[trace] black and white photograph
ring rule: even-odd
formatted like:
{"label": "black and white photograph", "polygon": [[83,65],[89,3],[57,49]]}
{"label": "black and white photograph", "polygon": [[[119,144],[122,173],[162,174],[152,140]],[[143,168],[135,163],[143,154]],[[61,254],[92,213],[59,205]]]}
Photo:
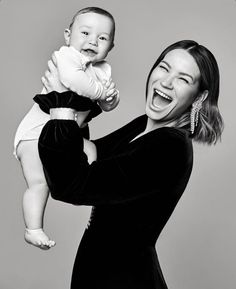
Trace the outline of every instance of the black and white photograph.
{"label": "black and white photograph", "polygon": [[147,0],[116,1],[112,0],[77,1],[73,0],[0,0],[0,24],[1,46],[0,54],[1,150],[1,205],[0,289],[7,289],[231,289],[236,288],[236,192],[235,188],[236,168],[235,68],[236,62],[236,0]]}

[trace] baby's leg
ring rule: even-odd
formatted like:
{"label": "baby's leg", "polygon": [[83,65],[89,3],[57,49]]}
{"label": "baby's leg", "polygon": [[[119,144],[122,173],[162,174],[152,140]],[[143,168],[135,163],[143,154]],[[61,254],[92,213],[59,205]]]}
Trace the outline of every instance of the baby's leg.
{"label": "baby's leg", "polygon": [[19,145],[17,150],[17,154],[20,160],[24,176],[28,187],[24,194],[23,199],[23,211],[24,219],[26,227],[25,236],[25,240],[29,243],[43,249],[48,249],[56,244],[55,242],[49,239],[42,229],[43,227],[43,220],[45,208],[47,201],[49,193],[42,166],[39,156],[38,151],[38,140],[28,140],[26,141],[21,141]]}

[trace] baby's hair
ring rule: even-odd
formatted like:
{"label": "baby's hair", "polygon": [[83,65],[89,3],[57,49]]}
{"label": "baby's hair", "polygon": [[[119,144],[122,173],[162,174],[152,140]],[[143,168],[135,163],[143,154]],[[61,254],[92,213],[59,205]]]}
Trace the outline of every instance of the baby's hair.
{"label": "baby's hair", "polygon": [[89,13],[94,13],[106,16],[107,17],[111,20],[113,25],[112,36],[112,43],[113,45],[115,34],[115,22],[114,18],[111,13],[101,8],[97,7],[85,7],[87,8],[83,8],[78,11],[77,12],[73,17],[71,22],[69,26],[69,29],[72,29],[72,27],[77,17],[82,14]]}

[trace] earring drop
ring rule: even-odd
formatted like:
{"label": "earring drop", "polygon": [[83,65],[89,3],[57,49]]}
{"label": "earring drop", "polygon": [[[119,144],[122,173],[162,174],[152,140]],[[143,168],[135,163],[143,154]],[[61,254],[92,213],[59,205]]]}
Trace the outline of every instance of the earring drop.
{"label": "earring drop", "polygon": [[202,107],[202,103],[201,101],[197,101],[192,104],[192,107],[190,115],[190,128],[191,134],[194,134],[195,127],[197,127],[199,118],[199,113]]}

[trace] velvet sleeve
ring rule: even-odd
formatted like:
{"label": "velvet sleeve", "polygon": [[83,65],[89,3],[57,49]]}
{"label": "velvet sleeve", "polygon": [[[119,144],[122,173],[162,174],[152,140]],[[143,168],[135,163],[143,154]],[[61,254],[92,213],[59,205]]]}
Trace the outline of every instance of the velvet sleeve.
{"label": "velvet sleeve", "polygon": [[87,156],[83,151],[83,139],[81,131],[76,122],[71,120],[50,120],[44,127],[40,136],[39,143],[39,151],[46,177],[52,197],[58,200],[78,205],[94,205],[115,204],[132,201],[165,191],[179,180],[185,173],[187,166],[191,166],[188,157],[188,148],[183,137],[178,134],[170,134],[169,130],[163,129],[148,135],[146,141],[139,145],[122,153],[98,160],[89,165],[87,160]]}
{"label": "velvet sleeve", "polygon": [[76,109],[74,110],[81,111],[85,111],[90,110],[90,112],[85,121],[86,122],[88,122],[93,118],[99,115],[102,111],[98,104],[90,99],[86,97],[77,94],[72,91],[67,91],[59,93],[60,92],[53,91],[47,94],[38,94],[33,98],[35,102],[39,105],[41,110],[44,112],[49,114],[50,108],[66,107]]}

